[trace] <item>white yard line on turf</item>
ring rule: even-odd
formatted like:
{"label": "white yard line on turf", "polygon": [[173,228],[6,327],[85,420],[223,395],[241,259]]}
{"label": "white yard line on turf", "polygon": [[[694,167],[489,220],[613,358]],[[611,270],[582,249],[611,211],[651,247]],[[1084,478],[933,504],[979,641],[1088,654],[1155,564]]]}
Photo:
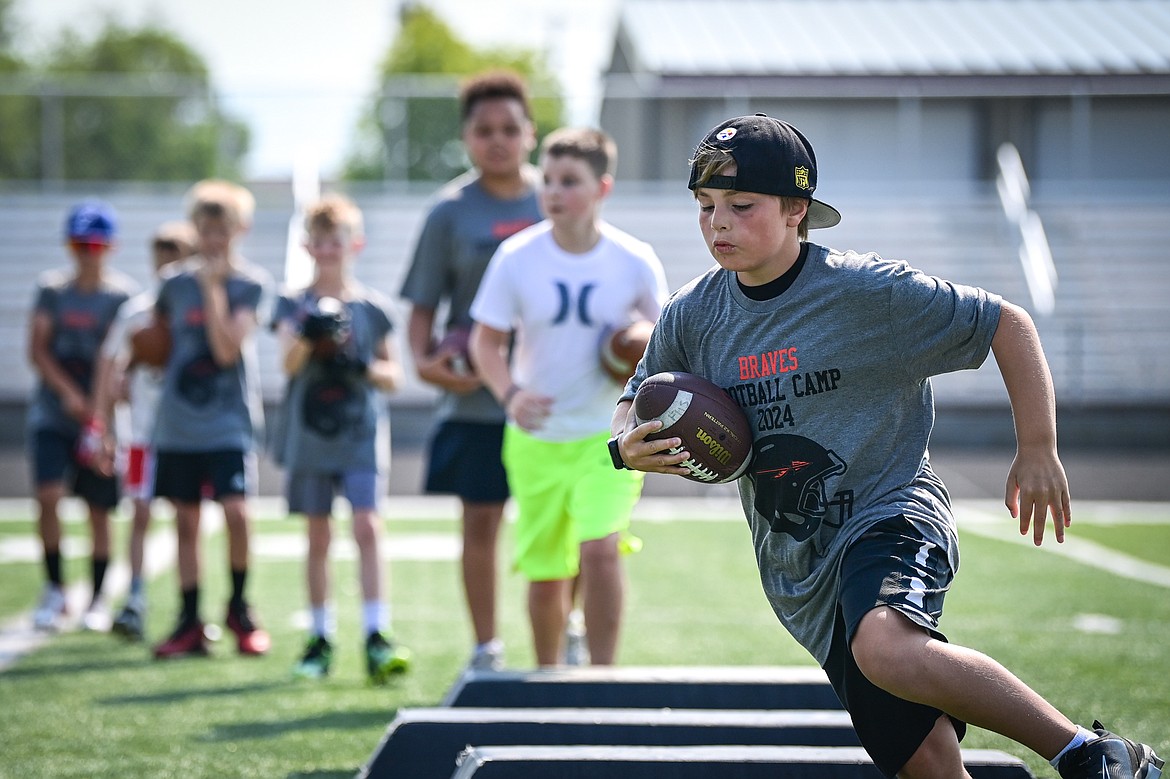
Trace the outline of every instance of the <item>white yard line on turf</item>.
{"label": "white yard line on turf", "polygon": [[[1170,588],[1170,566],[1150,562],[1117,551],[1076,535],[1077,511],[1074,505],[1072,526],[1066,530],[1065,542],[1055,542],[1050,518],[1043,543],[1037,550],[1049,552],[1130,580]],[[957,505],[955,511],[960,533],[969,532],[986,538],[1034,547],[1032,533],[1024,536],[1019,533],[1018,524],[1001,506],[997,512],[975,504]],[[1161,507],[1161,512],[1142,512],[1142,524],[1170,524],[1170,515],[1165,504],[1148,504]],[[1089,508],[1083,507],[1082,514],[1093,515]],[[1099,524],[1118,524],[1104,521]]]}
{"label": "white yard line on turf", "polygon": [[[48,641],[54,634],[34,630],[32,621],[33,611],[27,611],[0,623],[0,673],[24,656],[34,651]],[[144,575],[148,580],[174,565],[176,550],[175,533],[171,527],[153,529],[148,533],[144,553]],[[130,574],[129,566],[122,559],[110,565],[102,592],[107,605],[113,608],[128,589]],[[89,603],[91,584],[85,576],[65,587],[70,621],[83,614]],[[223,513],[214,506],[206,510],[200,528],[202,534],[217,533],[223,526]]]}

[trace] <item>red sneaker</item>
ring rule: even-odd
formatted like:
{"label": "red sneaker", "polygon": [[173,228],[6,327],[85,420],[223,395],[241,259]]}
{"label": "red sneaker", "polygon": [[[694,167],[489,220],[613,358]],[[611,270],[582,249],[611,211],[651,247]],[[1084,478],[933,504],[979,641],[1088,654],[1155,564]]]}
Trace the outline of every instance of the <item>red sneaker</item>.
{"label": "red sneaker", "polygon": [[270,649],[270,638],[266,631],[259,627],[252,615],[250,608],[245,605],[239,608],[229,607],[225,623],[228,628],[236,635],[239,654],[245,655],[263,655]]}
{"label": "red sneaker", "polygon": [[209,654],[208,644],[204,632],[204,626],[201,620],[187,623],[181,623],[167,639],[155,646],[153,651],[155,659],[165,659],[184,656],[205,656]]}

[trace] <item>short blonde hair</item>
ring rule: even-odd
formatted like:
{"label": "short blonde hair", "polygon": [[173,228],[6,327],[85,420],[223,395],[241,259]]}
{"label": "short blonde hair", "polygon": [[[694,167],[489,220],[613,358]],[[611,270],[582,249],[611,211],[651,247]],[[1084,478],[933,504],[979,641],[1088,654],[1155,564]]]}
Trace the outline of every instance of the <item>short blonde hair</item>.
{"label": "short blonde hair", "polygon": [[[699,168],[694,190],[698,189],[728,166],[735,163],[734,157],[726,150],[712,146],[701,146],[696,152],[694,157],[690,162],[691,166]],[[811,199],[776,195],[771,195],[780,199],[783,213],[790,213],[803,205],[807,206]],[[808,238],[809,229],[808,224],[809,220],[807,210],[798,227],[798,238],[803,241]]]}
{"label": "short blonde hair", "polygon": [[239,227],[251,227],[255,209],[255,199],[251,192],[241,185],[223,179],[206,179],[195,184],[186,195],[186,213],[193,223],[198,217],[226,218],[231,220]]}
{"label": "short blonde hair", "polygon": [[304,220],[304,231],[310,235],[316,232],[330,232],[338,230],[346,230],[352,238],[362,237],[364,233],[364,224],[362,212],[354,202],[346,196],[334,193],[325,196],[307,207]]}

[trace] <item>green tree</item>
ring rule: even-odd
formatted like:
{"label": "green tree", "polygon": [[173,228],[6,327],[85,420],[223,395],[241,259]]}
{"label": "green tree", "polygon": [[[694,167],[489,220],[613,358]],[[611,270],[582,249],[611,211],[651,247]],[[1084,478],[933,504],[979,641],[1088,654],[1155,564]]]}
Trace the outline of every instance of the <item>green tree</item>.
{"label": "green tree", "polygon": [[357,130],[358,141],[347,162],[344,175],[350,180],[380,180],[388,177],[418,181],[446,181],[469,167],[459,140],[460,125],[457,94],[460,79],[490,68],[509,68],[526,77],[532,96],[532,108],[539,137],[561,125],[563,106],[559,88],[542,55],[530,50],[502,48],[476,49],[458,37],[442,19],[422,4],[409,4],[400,12],[401,27],[380,68],[381,87]]}
{"label": "green tree", "polygon": [[208,69],[196,51],[167,31],[152,27],[131,30],[110,19],[94,41],[88,45],[68,30],[50,55],[47,71],[51,79],[70,84],[76,74],[88,74],[76,92],[100,93],[91,95],[62,97],[64,178],[80,180],[186,180],[214,175],[238,176],[248,140],[247,127],[219,112],[211,87]]}
{"label": "green tree", "polygon": [[0,127],[0,178],[70,180],[188,180],[212,176],[238,177],[248,145],[248,128],[219,110],[206,65],[198,53],[170,32],[151,26],[131,30],[108,16],[94,38],[65,29],[54,44],[31,65],[12,51],[11,0],[0,0]]}
{"label": "green tree", "polygon": [[17,86],[25,82],[28,66],[15,50],[13,45],[17,36],[16,24],[12,15],[13,0],[0,0],[0,85],[12,85],[12,89],[0,91],[0,142],[0,178],[28,178],[37,176],[39,168],[38,108],[36,98],[19,93]]}

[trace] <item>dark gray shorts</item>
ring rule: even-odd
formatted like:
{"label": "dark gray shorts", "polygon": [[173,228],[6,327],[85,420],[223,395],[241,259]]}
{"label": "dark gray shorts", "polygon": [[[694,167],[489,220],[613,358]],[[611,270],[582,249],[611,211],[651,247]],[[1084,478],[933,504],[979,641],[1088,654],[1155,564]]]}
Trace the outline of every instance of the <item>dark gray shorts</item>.
{"label": "dark gray shorts", "polygon": [[[916,527],[901,514],[877,525],[851,545],[842,562],[841,583],[830,654],[823,668],[850,716],[863,746],[885,776],[894,777],[916,751],[943,713],[935,708],[903,700],[875,686],[858,669],[850,645],[860,620],[873,608],[887,605],[903,614],[941,640],[947,640],[937,629],[945,594],[954,576],[945,551],[924,540]],[[966,732],[965,723],[953,719],[960,740]]]}
{"label": "dark gray shorts", "polygon": [[386,481],[375,472],[371,471],[352,471],[335,474],[289,472],[286,481],[286,496],[289,513],[313,516],[326,516],[331,514],[335,496],[340,495],[346,499],[353,510],[376,509],[378,496],[386,493]]}

